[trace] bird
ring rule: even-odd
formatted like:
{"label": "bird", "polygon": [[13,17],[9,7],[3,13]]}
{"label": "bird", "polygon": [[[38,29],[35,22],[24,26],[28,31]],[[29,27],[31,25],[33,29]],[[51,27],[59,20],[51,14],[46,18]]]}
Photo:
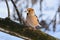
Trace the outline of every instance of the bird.
{"label": "bird", "polygon": [[37,16],[36,17],[35,12],[33,8],[27,8],[26,13],[27,11],[26,23],[27,26],[31,26],[34,30],[40,29],[42,27],[39,23]]}

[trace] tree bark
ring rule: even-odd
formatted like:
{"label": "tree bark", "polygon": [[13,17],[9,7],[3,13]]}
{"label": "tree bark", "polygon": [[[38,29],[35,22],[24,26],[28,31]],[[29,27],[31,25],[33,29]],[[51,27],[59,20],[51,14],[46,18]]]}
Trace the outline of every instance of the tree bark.
{"label": "tree bark", "polygon": [[24,39],[35,40],[58,40],[58,39],[47,34],[42,32],[43,31],[30,29],[26,26],[24,25],[22,25],[13,21],[8,18],[2,19],[4,18],[0,18],[0,31],[13,35]]}

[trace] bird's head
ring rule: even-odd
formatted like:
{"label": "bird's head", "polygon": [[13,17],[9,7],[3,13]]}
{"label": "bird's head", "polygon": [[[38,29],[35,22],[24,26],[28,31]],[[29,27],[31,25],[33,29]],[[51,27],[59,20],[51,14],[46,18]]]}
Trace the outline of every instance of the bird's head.
{"label": "bird's head", "polygon": [[34,15],[34,9],[32,8],[27,8],[27,13],[30,14]]}

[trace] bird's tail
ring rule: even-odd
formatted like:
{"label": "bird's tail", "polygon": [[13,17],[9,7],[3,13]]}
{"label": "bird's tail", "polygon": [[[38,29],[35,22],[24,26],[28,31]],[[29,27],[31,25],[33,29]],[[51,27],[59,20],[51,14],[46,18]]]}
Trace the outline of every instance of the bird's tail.
{"label": "bird's tail", "polygon": [[41,29],[43,27],[41,25],[37,25],[36,28],[37,29]]}

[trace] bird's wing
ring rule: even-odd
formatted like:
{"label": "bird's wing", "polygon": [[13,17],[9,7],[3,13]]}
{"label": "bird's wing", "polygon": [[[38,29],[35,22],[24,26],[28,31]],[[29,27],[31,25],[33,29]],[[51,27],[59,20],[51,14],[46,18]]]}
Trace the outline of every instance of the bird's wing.
{"label": "bird's wing", "polygon": [[38,23],[39,22],[38,17],[35,15],[37,19]]}

